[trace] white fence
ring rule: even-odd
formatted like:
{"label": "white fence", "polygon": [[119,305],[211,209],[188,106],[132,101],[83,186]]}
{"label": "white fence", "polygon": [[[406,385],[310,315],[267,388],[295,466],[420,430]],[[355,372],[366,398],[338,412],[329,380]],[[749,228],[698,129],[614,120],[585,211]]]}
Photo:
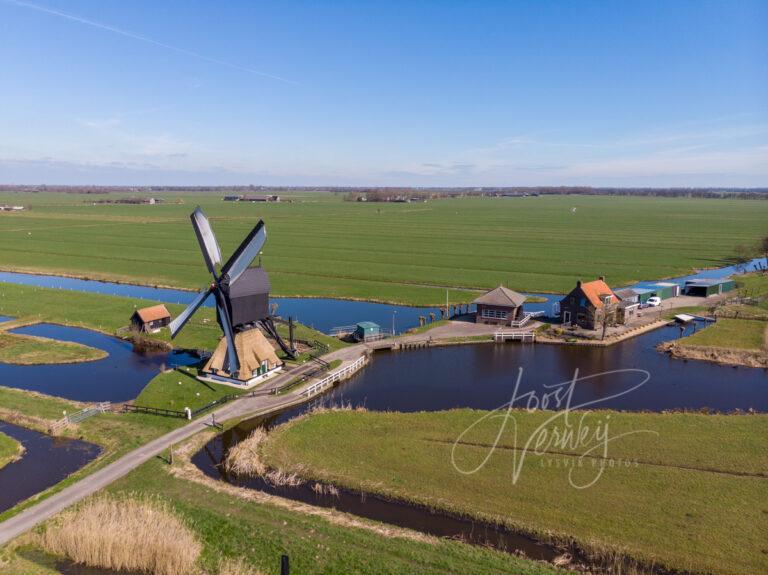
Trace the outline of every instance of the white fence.
{"label": "white fence", "polygon": [[513,341],[518,340],[524,342],[535,342],[535,332],[509,332],[499,331],[494,334],[494,341],[496,342]]}
{"label": "white fence", "polygon": [[110,402],[102,402],[65,416],[51,425],[51,432],[55,433],[71,424],[76,424],[96,414],[106,412],[110,410]]}
{"label": "white fence", "polygon": [[350,376],[361,368],[365,363],[367,359],[366,356],[362,356],[354,362],[330,374],[321,380],[314,383],[301,393],[307,397],[313,396],[336,383]]}

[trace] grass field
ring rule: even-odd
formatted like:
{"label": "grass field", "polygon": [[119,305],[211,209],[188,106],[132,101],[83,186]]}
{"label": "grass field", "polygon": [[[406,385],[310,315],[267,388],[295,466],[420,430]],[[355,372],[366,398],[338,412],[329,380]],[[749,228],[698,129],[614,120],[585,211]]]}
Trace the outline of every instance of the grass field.
{"label": "grass field", "polygon": [[765,339],[765,333],[768,322],[757,320],[720,318],[715,324],[679,341],[679,345],[690,345],[728,349],[753,350],[768,349],[768,343]]}
{"label": "grass field", "polygon": [[0,432],[0,469],[17,458],[21,454],[22,448],[21,444],[7,435]]}
{"label": "grass field", "polygon": [[693,268],[720,266],[732,255],[737,244],[753,244],[768,231],[768,202],[757,200],[727,200],[578,196],[550,196],[531,198],[465,198],[432,201],[425,204],[376,204],[343,202],[339,194],[292,195],[293,203],[254,204],[223,202],[220,194],[163,194],[170,203],[159,205],[86,205],[82,194],[0,194],[0,202],[29,205],[29,212],[0,215],[0,240],[9,248],[0,252],[0,268],[197,288],[209,281],[187,216],[198,203],[211,217],[224,254],[229,254],[259,217],[266,220],[270,236],[263,255],[276,295],[334,296],[416,304],[439,304],[445,301],[445,286],[452,287],[451,301],[468,300],[475,295],[461,288],[487,289],[503,283],[516,290],[532,292],[566,292],[577,279],[605,275],[612,285],[684,274]]}
{"label": "grass field", "polygon": [[[576,540],[581,546],[598,551],[617,550],[635,558],[687,571],[735,574],[765,572],[768,567],[764,534],[768,531],[768,513],[765,496],[768,485],[768,417],[685,414],[640,414],[597,412],[584,419],[594,432],[597,421],[610,422],[610,436],[647,429],[659,434],[639,433],[622,437],[610,444],[609,459],[634,462],[629,466],[612,464],[592,487],[575,490],[568,481],[571,468],[576,482],[586,483],[595,476],[594,458],[578,468],[573,449],[543,449],[543,455],[528,452],[517,484],[512,482],[516,451],[551,412],[514,412],[518,433],[517,442],[510,427],[500,436],[499,446],[482,469],[472,475],[459,474],[451,463],[451,447],[463,431],[488,412],[457,410],[447,412],[415,414],[339,411],[316,414],[276,430],[262,452],[268,465],[288,471],[295,470],[303,476],[502,523],[548,538]],[[469,470],[481,463],[498,432],[499,420],[487,419],[464,437],[454,453],[459,468]],[[579,418],[572,413],[574,427]]]}
{"label": "grass field", "polygon": [[63,342],[45,338],[5,333],[0,330],[0,362],[26,365],[70,363],[93,361],[106,357],[107,352],[74,342]]}

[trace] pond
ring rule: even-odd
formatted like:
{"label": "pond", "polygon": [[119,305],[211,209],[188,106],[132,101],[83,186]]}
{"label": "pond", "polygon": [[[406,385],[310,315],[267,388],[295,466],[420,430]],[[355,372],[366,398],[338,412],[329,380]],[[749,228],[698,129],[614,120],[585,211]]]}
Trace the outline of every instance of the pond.
{"label": "pond", "polygon": [[101,451],[97,445],[73,439],[53,437],[39,432],[0,421],[0,431],[20,442],[26,450],[21,459],[0,469],[0,513],[11,508],[20,502],[58,483],[97,457]]}
{"label": "pond", "polygon": [[178,365],[190,365],[200,360],[184,352],[165,352],[146,354],[134,353],[131,343],[87,329],[43,323],[12,329],[11,333],[44,337],[62,341],[76,342],[106,351],[110,355],[100,360],[81,363],[65,364],[19,365],[0,363],[0,385],[38,392],[78,401],[101,401],[120,402],[135,398],[147,383],[165,368]]}

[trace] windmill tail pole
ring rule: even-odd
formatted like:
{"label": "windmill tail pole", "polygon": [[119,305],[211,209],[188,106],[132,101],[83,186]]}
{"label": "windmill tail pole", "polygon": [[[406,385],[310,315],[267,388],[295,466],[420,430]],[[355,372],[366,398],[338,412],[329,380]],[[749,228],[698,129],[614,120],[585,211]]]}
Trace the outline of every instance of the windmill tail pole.
{"label": "windmill tail pole", "polygon": [[296,348],[295,343],[294,330],[295,332],[293,317],[289,317],[289,341],[290,349],[295,353]]}
{"label": "windmill tail pole", "polygon": [[267,332],[278,344],[284,353],[291,359],[295,359],[296,355],[296,350],[288,346],[278,333],[273,321],[271,317],[265,319],[261,322]]}

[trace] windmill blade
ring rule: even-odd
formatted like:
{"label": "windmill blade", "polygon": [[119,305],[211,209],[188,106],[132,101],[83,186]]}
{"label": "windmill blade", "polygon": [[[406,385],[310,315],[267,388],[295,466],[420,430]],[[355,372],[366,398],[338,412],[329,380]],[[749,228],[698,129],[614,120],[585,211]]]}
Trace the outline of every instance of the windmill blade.
{"label": "windmill blade", "polygon": [[217,301],[217,310],[220,322],[227,341],[227,370],[232,377],[238,372],[240,367],[235,344],[234,332],[230,320],[225,297],[220,291],[216,291]]}
{"label": "windmill blade", "polygon": [[221,252],[209,221],[201,209],[197,207],[190,217],[207,266],[210,272],[216,277],[216,265],[221,263]]}
{"label": "windmill blade", "polygon": [[171,337],[174,338],[187,322],[199,307],[200,307],[210,294],[212,288],[208,288],[207,290],[201,291],[182,313],[173,320],[170,324]]}
{"label": "windmill blade", "polygon": [[259,253],[266,240],[266,228],[262,219],[257,224],[244,240],[222,268],[222,275],[228,275],[230,284],[234,283],[237,279],[249,266]]}

